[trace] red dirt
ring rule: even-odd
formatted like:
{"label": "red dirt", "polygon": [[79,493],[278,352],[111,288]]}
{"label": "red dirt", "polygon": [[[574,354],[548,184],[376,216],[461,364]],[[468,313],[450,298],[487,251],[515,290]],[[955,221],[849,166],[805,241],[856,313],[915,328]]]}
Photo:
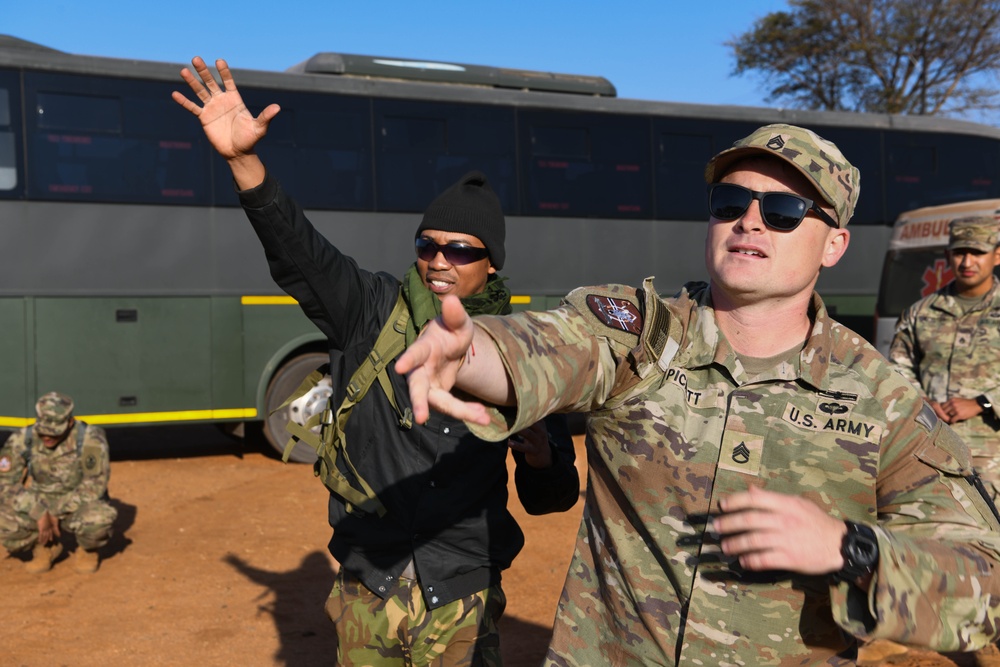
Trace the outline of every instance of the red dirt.
{"label": "red dirt", "polygon": [[[91,575],[75,574],[65,554],[48,574],[30,575],[17,557],[0,558],[4,613],[0,634],[4,665],[40,666],[187,665],[284,665],[295,667],[330,664],[334,643],[322,606],[333,580],[335,563],[327,552],[326,491],[307,466],[280,463],[258,436],[240,444],[209,425],[109,430],[112,455],[111,496],[119,511],[118,534],[103,550],[100,571]],[[538,517],[525,515],[512,492],[511,509],[526,534],[526,547],[502,578],[509,605],[501,624],[505,666],[520,667],[540,664],[551,630],[551,624],[582,510],[582,500],[568,513]],[[975,664],[912,651],[864,664],[918,666]],[[577,437],[578,465],[585,480],[585,464],[581,439]]]}

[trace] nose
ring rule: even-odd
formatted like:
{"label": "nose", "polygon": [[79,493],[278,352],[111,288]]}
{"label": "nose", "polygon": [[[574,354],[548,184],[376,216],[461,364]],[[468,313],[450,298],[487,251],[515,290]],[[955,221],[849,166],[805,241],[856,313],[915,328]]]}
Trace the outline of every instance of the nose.
{"label": "nose", "polygon": [[766,226],[763,220],[760,200],[754,199],[741,217],[736,220],[736,228],[748,232],[762,231]]}
{"label": "nose", "polygon": [[447,259],[446,259],[442,250],[438,250],[433,259],[427,263],[429,267],[438,270],[448,269],[451,266]]}

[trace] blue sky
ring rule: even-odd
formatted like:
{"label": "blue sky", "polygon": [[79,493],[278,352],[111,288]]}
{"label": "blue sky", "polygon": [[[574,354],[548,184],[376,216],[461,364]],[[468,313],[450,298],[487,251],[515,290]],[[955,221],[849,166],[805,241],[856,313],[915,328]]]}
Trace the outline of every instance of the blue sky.
{"label": "blue sky", "polygon": [[566,73],[604,76],[616,86],[620,97],[683,102],[769,106],[758,79],[732,76],[733,56],[724,43],[749,29],[759,16],[787,8],[787,0],[721,0],[694,2],[683,0],[625,0],[616,3],[594,0],[497,0],[493,2],[328,0],[271,2],[166,3],[116,0],[38,0],[7,3],[0,26],[0,32],[72,53],[182,63],[199,54],[211,62],[221,56],[236,68],[282,70],[322,51],[431,60]]}

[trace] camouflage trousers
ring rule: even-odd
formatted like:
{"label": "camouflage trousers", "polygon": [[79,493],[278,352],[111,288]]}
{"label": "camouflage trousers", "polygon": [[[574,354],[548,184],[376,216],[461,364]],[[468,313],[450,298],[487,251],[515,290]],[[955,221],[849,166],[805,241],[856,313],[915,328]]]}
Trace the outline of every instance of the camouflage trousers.
{"label": "camouflage trousers", "polygon": [[[94,550],[103,546],[109,541],[113,531],[113,523],[117,516],[117,510],[106,501],[99,500],[84,505],[74,512],[58,516],[60,531],[74,534],[79,546],[86,550]],[[0,506],[0,543],[11,553],[29,550],[35,545],[38,539],[38,522],[25,513],[18,512],[7,506]]]}
{"label": "camouflage trousers", "polygon": [[432,610],[427,608],[418,581],[401,577],[385,600],[372,593],[355,577],[341,569],[326,604],[326,613],[334,623],[338,641],[337,664],[355,667],[393,665],[404,667],[448,667],[455,666],[498,667],[502,664],[497,624],[506,606],[506,599],[499,584]]}

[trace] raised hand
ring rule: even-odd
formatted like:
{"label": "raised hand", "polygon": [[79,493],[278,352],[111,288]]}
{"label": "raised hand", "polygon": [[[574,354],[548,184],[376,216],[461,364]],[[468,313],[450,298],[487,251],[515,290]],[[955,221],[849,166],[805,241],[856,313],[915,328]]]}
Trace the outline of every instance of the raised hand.
{"label": "raised hand", "polygon": [[208,140],[219,154],[227,160],[241,189],[255,186],[263,179],[264,167],[254,154],[254,148],[258,141],[266,135],[269,124],[281,109],[277,104],[270,104],[255,118],[244,104],[225,59],[215,61],[222,81],[221,88],[201,57],[193,57],[192,64],[200,80],[187,67],[181,70],[181,76],[201,102],[201,107],[178,91],[172,92],[172,99],[199,119]]}

